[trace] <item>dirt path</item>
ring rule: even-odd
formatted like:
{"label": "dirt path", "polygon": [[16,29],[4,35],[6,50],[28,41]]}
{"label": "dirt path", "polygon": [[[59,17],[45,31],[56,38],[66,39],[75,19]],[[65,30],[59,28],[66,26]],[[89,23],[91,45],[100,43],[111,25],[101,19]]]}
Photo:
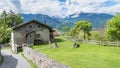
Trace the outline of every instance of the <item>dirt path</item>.
{"label": "dirt path", "polygon": [[12,54],[12,52],[8,50],[3,50],[1,51],[4,58],[4,60],[2,64],[1,63],[0,68],[30,68],[30,65],[21,55],[17,54]]}

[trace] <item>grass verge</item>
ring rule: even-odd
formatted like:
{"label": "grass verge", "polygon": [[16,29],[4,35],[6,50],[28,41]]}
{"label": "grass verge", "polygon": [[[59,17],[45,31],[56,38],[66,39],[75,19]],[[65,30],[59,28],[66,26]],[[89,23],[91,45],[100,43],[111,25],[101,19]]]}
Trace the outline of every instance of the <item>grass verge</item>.
{"label": "grass verge", "polygon": [[11,50],[11,46],[7,46],[9,47],[3,47],[2,50]]}
{"label": "grass verge", "polygon": [[32,68],[38,68],[36,64],[31,60],[30,60],[24,56],[23,52],[21,55],[27,60],[31,67]]}

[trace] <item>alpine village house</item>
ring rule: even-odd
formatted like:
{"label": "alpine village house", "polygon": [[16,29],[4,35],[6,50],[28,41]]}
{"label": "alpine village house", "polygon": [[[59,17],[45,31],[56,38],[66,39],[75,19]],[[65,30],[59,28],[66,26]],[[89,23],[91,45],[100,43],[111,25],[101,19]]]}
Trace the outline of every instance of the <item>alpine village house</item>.
{"label": "alpine village house", "polygon": [[11,44],[13,52],[17,53],[19,47],[22,47],[25,42],[28,46],[39,44],[45,42],[49,43],[47,42],[53,42],[54,40],[53,33],[53,29],[44,23],[39,22],[35,20],[31,20],[31,21],[24,23],[19,24],[15,26],[15,24],[13,28],[12,27],[11,38]]}

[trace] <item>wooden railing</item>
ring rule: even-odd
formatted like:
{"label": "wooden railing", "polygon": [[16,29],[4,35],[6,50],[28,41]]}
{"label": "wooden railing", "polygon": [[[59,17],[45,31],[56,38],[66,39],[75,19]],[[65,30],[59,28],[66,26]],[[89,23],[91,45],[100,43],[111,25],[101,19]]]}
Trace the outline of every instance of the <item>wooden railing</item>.
{"label": "wooden railing", "polygon": [[116,46],[120,46],[120,41],[102,41],[90,40],[81,40],[77,38],[70,36],[65,36],[65,38],[73,42],[81,42],[88,43],[92,44],[103,45]]}
{"label": "wooden railing", "polygon": [[115,46],[120,46],[120,42],[118,41],[110,42],[112,41],[100,41],[92,40],[88,40],[83,42],[94,44],[100,45],[104,45]]}

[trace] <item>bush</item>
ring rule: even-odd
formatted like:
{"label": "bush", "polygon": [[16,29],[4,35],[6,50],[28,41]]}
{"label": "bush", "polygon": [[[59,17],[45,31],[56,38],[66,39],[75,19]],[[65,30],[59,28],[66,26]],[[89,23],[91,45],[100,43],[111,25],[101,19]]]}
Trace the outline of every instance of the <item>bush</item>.
{"label": "bush", "polygon": [[105,41],[106,39],[106,38],[105,34],[103,34],[97,31],[92,31],[91,34],[90,39],[92,40]]}

